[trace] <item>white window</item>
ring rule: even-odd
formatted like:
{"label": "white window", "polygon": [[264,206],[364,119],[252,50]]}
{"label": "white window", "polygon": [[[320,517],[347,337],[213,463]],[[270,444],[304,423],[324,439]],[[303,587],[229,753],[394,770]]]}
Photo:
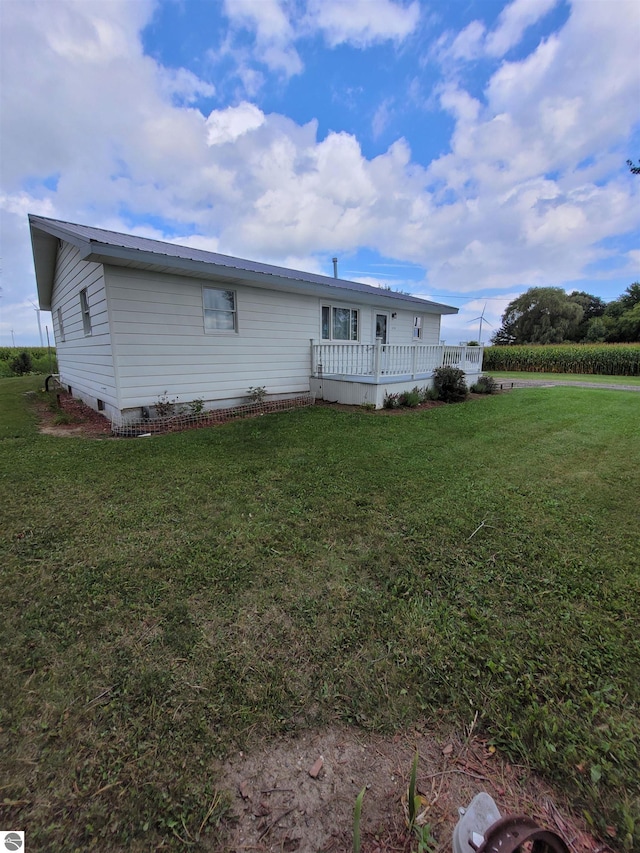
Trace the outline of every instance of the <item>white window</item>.
{"label": "white window", "polygon": [[87,292],[86,288],[80,291],[80,302],[84,333],[86,337],[92,334],[91,318],[89,308]]}
{"label": "white window", "polygon": [[332,340],[357,341],[359,336],[359,313],[357,309],[329,306],[322,306],[321,327],[322,340]]}
{"label": "white window", "polygon": [[414,316],[413,333],[413,339],[416,340],[422,339],[422,316]]}
{"label": "white window", "polygon": [[204,322],[205,332],[237,331],[237,314],[236,295],[234,291],[207,287],[203,287]]}
{"label": "white window", "polygon": [[59,332],[60,341],[65,341],[65,334],[64,329],[63,318],[61,308],[57,308],[57,316]]}

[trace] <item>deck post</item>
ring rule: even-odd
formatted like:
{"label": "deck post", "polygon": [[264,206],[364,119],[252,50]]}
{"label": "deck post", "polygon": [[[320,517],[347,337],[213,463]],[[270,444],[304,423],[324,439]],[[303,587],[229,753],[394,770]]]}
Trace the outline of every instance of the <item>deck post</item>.
{"label": "deck post", "polygon": [[377,381],[379,379],[381,370],[382,338],[378,337],[376,339],[374,353],[374,375]]}
{"label": "deck post", "polygon": [[319,361],[317,364],[316,360],[318,349],[318,345],[315,339],[311,338],[310,341],[311,376],[314,377],[322,377],[322,365]]}
{"label": "deck post", "polygon": [[417,345],[414,344],[412,350],[412,369],[411,367],[412,375],[412,379],[415,379],[417,370],[416,371],[417,353]]}

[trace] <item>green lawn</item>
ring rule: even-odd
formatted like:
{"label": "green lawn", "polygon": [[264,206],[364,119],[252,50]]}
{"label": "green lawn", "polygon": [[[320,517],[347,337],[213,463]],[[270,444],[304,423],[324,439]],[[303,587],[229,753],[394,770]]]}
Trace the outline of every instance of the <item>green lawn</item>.
{"label": "green lawn", "polygon": [[624,376],[612,376],[601,374],[577,374],[555,373],[522,372],[512,371],[495,371],[491,370],[487,372],[499,381],[506,379],[537,380],[553,380],[558,381],[581,382],[600,383],[602,384],[640,386],[640,377]]}
{"label": "green lawn", "polygon": [[220,797],[208,823],[203,823],[217,790],[212,760],[279,732],[338,721],[388,732],[420,720],[468,724],[478,710],[479,724],[499,748],[545,772],[600,829],[614,824],[620,846],[640,840],[640,713],[639,395],[631,392],[563,388],[535,389],[404,415],[312,408],[239,421],[218,427],[147,439],[101,440],[39,436],[23,395],[38,379],[0,379],[0,447],[3,518],[0,545],[1,645],[0,826],[27,829],[34,850],[115,850],[184,849],[177,836],[205,832],[212,845],[226,801]]}

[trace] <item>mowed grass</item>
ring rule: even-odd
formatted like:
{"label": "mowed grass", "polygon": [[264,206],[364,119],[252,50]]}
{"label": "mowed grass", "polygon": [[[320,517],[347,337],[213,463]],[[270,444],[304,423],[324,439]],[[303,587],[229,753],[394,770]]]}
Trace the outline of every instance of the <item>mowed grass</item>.
{"label": "mowed grass", "polygon": [[401,416],[317,407],[245,420],[219,427],[147,439],[106,441],[39,436],[23,395],[33,378],[0,381],[2,525],[0,593],[2,603],[0,676],[1,826],[27,829],[34,850],[118,850],[223,849],[226,799],[215,773],[218,759],[278,733],[338,721],[386,732],[420,721],[468,725],[478,711],[478,726],[515,760],[535,766],[562,788],[602,834],[609,826],[619,848],[638,843],[640,713],[639,394],[565,388],[528,390]]}

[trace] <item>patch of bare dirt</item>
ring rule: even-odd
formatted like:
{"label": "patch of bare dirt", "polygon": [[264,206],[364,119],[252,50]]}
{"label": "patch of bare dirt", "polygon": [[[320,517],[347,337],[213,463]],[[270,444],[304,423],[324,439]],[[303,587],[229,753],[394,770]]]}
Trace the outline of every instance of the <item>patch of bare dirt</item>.
{"label": "patch of bare dirt", "polygon": [[46,401],[38,401],[38,412],[40,423],[39,431],[43,434],[65,437],[108,438],[112,437],[111,423],[106,417],[64,391],[58,391],[50,398],[57,401],[57,407],[51,408]]}
{"label": "patch of bare dirt", "polygon": [[409,774],[416,749],[419,753],[418,792],[423,798],[426,822],[430,824],[436,853],[450,852],[453,830],[459,818],[458,807],[467,807],[475,795],[485,790],[493,797],[501,814],[525,814],[535,819],[539,824],[562,835],[573,853],[602,853],[611,849],[588,834],[583,821],[571,813],[563,799],[526,768],[510,764],[481,738],[453,734],[443,738],[419,730],[389,739],[341,726],[280,737],[248,753],[238,752],[223,765],[221,785],[233,792],[233,819],[226,851],[297,851],[301,853],[341,853],[353,850],[353,811],[358,792],[366,786],[361,821],[362,853],[405,853],[416,849],[417,841],[408,832],[404,815]]}

